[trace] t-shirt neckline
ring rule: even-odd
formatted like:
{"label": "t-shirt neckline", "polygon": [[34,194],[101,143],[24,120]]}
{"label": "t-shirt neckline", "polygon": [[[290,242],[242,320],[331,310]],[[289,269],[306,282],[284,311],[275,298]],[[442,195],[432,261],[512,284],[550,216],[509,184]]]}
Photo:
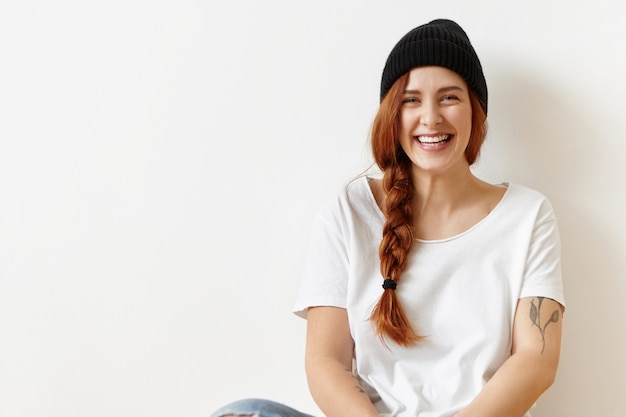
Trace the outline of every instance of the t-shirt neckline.
{"label": "t-shirt neckline", "polygon": [[[458,239],[471,232],[490,219],[499,209],[507,198],[512,187],[511,182],[503,182],[497,185],[502,186],[506,187],[506,189],[500,200],[488,214],[479,221],[464,231],[455,235],[446,238],[438,239],[423,239],[415,238],[414,240],[419,243],[430,244],[442,243]],[[369,183],[370,180],[377,179],[374,177],[365,176],[365,178],[363,182],[369,199],[380,219],[384,222],[386,219],[374,196]]]}

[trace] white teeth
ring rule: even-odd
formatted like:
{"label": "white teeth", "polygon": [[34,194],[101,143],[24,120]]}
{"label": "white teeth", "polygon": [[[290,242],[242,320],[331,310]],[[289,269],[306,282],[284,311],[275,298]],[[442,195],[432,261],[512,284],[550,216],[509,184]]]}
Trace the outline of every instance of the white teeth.
{"label": "white teeth", "polygon": [[442,142],[448,139],[450,135],[440,135],[438,136],[418,136],[417,138],[420,143],[427,143],[432,144]]}

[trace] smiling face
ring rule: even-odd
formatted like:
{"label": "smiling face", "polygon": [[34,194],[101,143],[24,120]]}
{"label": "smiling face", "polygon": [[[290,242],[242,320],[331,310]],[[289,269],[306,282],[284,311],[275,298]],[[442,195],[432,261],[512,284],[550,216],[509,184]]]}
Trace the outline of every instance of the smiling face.
{"label": "smiling face", "polygon": [[465,156],[465,151],[470,139],[472,124],[472,108],[467,84],[460,75],[443,67],[430,66],[414,68],[410,71],[407,85],[404,92],[400,114],[400,144],[404,151],[412,162],[414,171],[423,172],[439,175],[454,169],[466,169],[470,166]]}

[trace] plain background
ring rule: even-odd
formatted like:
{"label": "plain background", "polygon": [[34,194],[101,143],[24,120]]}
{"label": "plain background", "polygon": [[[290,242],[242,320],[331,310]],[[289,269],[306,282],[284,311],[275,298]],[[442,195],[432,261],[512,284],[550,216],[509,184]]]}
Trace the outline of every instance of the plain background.
{"label": "plain background", "polygon": [[563,243],[563,265],[568,305],[561,365],[556,383],[537,405],[535,417],[626,416],[626,333],[626,207],[625,61],[626,13],[624,2],[609,0],[579,1],[423,1],[321,0],[305,2],[283,0],[214,2],[184,0],[0,1],[0,415],[68,417],[200,417],[227,401],[250,396],[272,398],[313,413],[317,411],[307,392],[302,362],[305,322],[291,315],[313,216],[322,200],[370,165],[368,134],[377,107],[380,75],[387,54],[398,39],[412,27],[438,17],[454,18],[466,29],[481,58],[488,81],[490,133],[475,171],[489,182],[513,181],[538,189],[551,199],[559,219]]}

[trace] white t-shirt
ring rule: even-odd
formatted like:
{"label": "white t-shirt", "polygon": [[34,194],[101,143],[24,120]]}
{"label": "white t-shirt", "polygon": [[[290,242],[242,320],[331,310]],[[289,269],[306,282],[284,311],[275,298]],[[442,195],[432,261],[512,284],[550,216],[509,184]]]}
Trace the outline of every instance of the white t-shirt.
{"label": "white t-shirt", "polygon": [[315,220],[301,287],[295,307],[296,314],[306,318],[306,308],[314,306],[333,306],[347,309],[351,334],[355,344],[355,369],[364,387],[381,416],[408,417],[450,417],[472,401],[495,372],[510,355],[512,325],[518,299],[531,296],[551,298],[564,305],[560,263],[560,243],[557,224],[551,205],[541,193],[510,183],[502,199],[486,218],[459,235],[442,240],[416,241],[409,255],[408,266],[398,282],[397,293],[415,330],[426,338],[414,346],[401,347],[388,340],[386,347],[380,340],[369,319],[372,309],[383,292],[378,250],[385,218],[375,201],[366,177],[362,177],[348,184],[342,193],[322,208]]}

